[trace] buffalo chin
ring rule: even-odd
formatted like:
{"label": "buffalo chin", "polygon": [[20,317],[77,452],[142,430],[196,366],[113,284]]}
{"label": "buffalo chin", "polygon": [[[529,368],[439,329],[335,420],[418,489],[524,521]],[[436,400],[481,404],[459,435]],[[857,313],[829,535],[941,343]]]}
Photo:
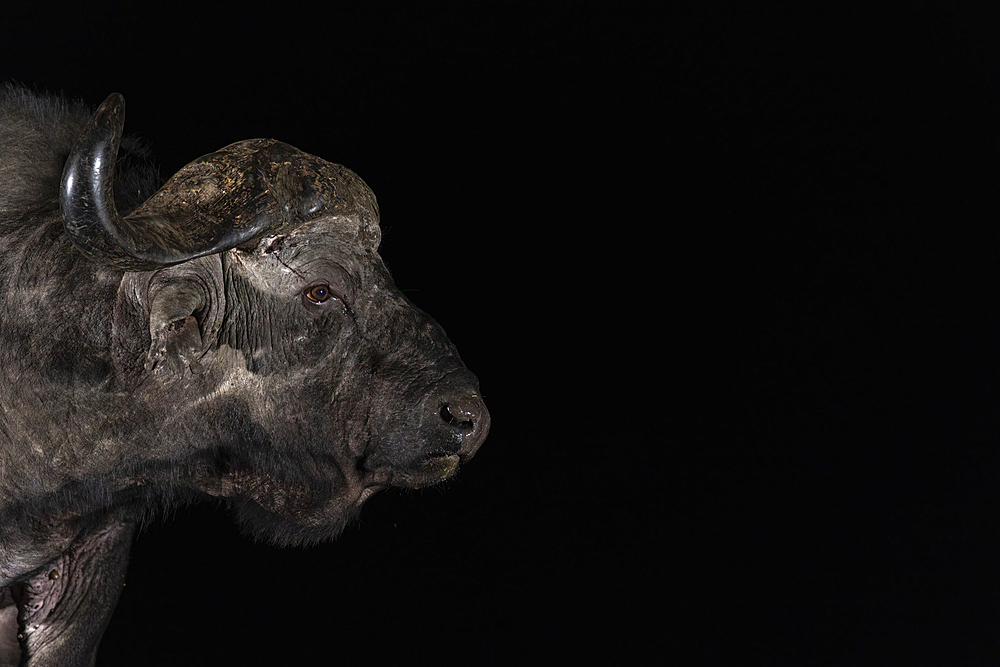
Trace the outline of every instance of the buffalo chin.
{"label": "buffalo chin", "polygon": [[244,496],[238,496],[230,499],[230,506],[241,531],[256,540],[267,542],[277,547],[298,546],[309,546],[333,540],[341,534],[349,523],[356,518],[360,511],[361,503],[347,504],[335,511],[331,506],[323,509],[322,516],[310,516],[308,523],[299,522],[305,517],[292,518],[267,509],[251,498]]}

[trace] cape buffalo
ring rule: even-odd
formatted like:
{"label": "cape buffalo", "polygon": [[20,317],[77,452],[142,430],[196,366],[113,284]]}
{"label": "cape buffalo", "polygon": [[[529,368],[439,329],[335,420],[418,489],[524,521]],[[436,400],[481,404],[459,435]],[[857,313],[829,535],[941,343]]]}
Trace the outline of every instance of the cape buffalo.
{"label": "cape buffalo", "polygon": [[225,500],[246,532],[282,546],[313,543],[334,538],[373,493],[388,486],[417,487],[446,479],[476,453],[491,423],[476,381],[439,325],[407,301],[394,285],[379,255],[379,214],[374,194],[354,172],[272,139],[240,141],[191,162],[157,188],[156,172],[142,144],[122,137],[124,100],[114,93],[92,115],[83,106],[10,86],[0,89],[0,665],[90,665],[121,590],[133,534],[149,514],[206,496]]}

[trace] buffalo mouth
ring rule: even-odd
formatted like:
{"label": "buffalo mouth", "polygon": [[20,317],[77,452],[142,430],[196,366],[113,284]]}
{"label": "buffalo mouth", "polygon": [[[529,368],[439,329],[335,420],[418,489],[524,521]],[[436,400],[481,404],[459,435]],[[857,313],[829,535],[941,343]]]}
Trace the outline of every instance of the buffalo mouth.
{"label": "buffalo mouth", "polygon": [[455,475],[459,468],[461,461],[460,455],[455,454],[438,454],[430,456],[420,464],[417,470],[411,474],[411,485],[417,488],[443,481]]}
{"label": "buffalo mouth", "polygon": [[[434,485],[453,477],[468,457],[443,449],[426,454],[416,461],[405,465],[395,465],[380,454],[364,455],[354,466],[330,463],[328,472],[331,478],[338,477],[343,485],[335,495],[358,508],[376,493],[389,487],[406,488],[419,488]],[[213,464],[197,471],[194,486],[210,496],[234,498],[241,496],[253,498],[275,511],[279,505],[288,510],[303,510],[319,501],[317,496],[309,492],[308,485],[294,484],[287,480],[278,478],[245,462],[223,454],[216,457]]]}
{"label": "buffalo mouth", "polygon": [[380,455],[373,455],[366,458],[362,463],[360,467],[364,474],[371,474],[379,471],[386,475],[386,484],[380,487],[390,486],[400,488],[419,488],[433,485],[453,477],[457,472],[465,458],[456,453],[444,451],[427,454],[418,461],[404,466],[393,465]]}

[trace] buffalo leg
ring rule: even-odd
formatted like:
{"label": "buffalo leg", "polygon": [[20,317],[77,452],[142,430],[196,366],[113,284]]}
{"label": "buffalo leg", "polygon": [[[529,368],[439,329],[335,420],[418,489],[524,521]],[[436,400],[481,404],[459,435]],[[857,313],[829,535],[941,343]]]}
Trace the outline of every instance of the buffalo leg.
{"label": "buffalo leg", "polygon": [[23,667],[88,667],[94,664],[98,645],[121,593],[135,524],[112,517],[102,525],[82,534],[67,551],[36,575],[12,588],[18,610],[18,636]]}

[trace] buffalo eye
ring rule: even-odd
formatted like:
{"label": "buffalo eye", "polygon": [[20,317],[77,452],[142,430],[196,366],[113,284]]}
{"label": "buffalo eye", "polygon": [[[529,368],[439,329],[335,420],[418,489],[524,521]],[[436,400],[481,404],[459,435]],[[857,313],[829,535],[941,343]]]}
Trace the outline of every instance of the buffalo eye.
{"label": "buffalo eye", "polygon": [[333,296],[330,287],[324,284],[311,286],[305,293],[306,298],[313,303],[318,304],[326,302]]}

